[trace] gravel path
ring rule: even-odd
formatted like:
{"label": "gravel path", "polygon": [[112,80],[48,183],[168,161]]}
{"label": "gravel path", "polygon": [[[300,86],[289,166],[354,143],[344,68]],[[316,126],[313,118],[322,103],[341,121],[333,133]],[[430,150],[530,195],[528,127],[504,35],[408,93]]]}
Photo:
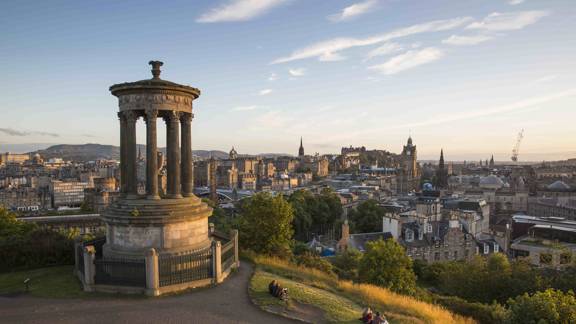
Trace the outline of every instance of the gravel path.
{"label": "gravel path", "polygon": [[239,272],[235,273],[222,284],[216,287],[203,289],[180,295],[156,298],[143,298],[115,297],[105,298],[99,297],[80,299],[51,299],[22,296],[12,298],[0,297],[0,323],[7,323],[183,323],[300,323],[267,313],[252,304],[248,295],[248,285],[253,268],[249,263],[243,263]]}

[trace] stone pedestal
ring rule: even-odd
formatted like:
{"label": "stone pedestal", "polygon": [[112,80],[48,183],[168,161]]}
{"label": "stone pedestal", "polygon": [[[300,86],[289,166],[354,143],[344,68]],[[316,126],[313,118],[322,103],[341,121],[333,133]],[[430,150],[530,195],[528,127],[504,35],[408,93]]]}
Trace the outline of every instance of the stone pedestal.
{"label": "stone pedestal", "polygon": [[120,199],[109,208],[102,216],[107,225],[107,241],[104,247],[104,256],[112,258],[118,257],[143,259],[146,251],[153,247],[158,254],[177,253],[203,248],[210,245],[208,229],[208,218],[213,210],[198,198],[194,196],[178,199],[147,200]]}

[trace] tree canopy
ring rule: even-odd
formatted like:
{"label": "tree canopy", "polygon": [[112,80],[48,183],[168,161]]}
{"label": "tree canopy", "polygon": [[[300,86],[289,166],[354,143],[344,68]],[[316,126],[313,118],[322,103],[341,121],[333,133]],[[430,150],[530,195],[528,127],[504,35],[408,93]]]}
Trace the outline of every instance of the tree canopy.
{"label": "tree canopy", "polygon": [[321,235],[325,234],[334,228],[342,214],[342,206],[339,198],[331,189],[324,189],[318,196],[307,190],[299,190],[293,193],[288,199],[292,206],[294,211],[294,218],[293,222],[296,239],[304,241],[311,239],[312,234]]}
{"label": "tree canopy", "polygon": [[366,243],[366,251],[360,262],[358,273],[359,281],[373,284],[387,288],[399,293],[408,294],[414,294],[416,290],[416,277],[412,269],[412,260],[406,255],[403,247],[393,239],[381,240]]}
{"label": "tree canopy", "polygon": [[243,247],[254,251],[260,253],[275,255],[284,255],[290,253],[290,245],[293,233],[292,224],[294,213],[291,205],[281,195],[273,196],[269,193],[265,192],[260,192],[250,198],[245,200],[242,206],[240,221],[240,229],[241,233],[240,237]]}
{"label": "tree canopy", "polygon": [[379,206],[376,200],[371,199],[359,204],[356,209],[349,212],[348,217],[351,223],[351,230],[356,233],[361,233],[380,232],[382,229],[382,219],[385,214],[385,210]]}

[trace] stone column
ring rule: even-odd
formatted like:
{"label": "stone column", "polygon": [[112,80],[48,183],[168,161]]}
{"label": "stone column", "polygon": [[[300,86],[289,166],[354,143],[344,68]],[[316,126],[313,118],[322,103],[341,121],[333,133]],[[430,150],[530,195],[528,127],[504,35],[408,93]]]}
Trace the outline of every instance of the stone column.
{"label": "stone column", "polygon": [[159,296],[159,278],[158,259],[158,255],[154,248],[152,248],[147,251],[145,256],[146,272],[146,295],[151,296]]}
{"label": "stone column", "polygon": [[180,159],[179,136],[179,128],[180,122],[178,113],[174,111],[170,111],[166,117],[167,131],[167,196],[170,198],[181,198],[180,171]]}
{"label": "stone column", "polygon": [[234,244],[234,258],[235,266],[238,267],[240,266],[239,251],[239,249],[238,230],[233,229],[235,230],[231,230],[230,235],[231,240],[233,240]]}
{"label": "stone column", "polygon": [[213,271],[213,279],[215,284],[220,283],[223,281],[222,276],[221,253],[221,242],[216,240],[214,240],[211,247],[212,249]]}
{"label": "stone column", "polygon": [[93,286],[95,283],[94,279],[95,273],[95,267],[94,263],[95,257],[95,250],[94,246],[85,246],[84,249],[84,291],[88,292],[92,292],[94,290]]}
{"label": "stone column", "polygon": [[146,193],[148,199],[160,199],[158,192],[158,179],[157,136],[157,124],[158,110],[150,109],[146,111],[146,129],[147,133],[146,142]]}
{"label": "stone column", "polygon": [[126,183],[127,185],[127,198],[137,198],[138,194],[137,181],[137,158],[136,135],[136,123],[138,116],[135,111],[126,111],[125,114],[127,126],[126,129],[126,142],[127,146],[126,159],[127,162],[125,168],[127,175]]}
{"label": "stone column", "polygon": [[118,112],[118,115],[120,123],[120,191],[122,195],[126,195],[126,180],[127,176],[126,167],[127,162],[126,157],[126,152],[127,146],[126,139],[126,118],[122,112]]}
{"label": "stone column", "polygon": [[180,117],[181,125],[181,160],[181,172],[182,182],[181,180],[182,194],[183,196],[188,197],[193,195],[193,172],[192,149],[191,126],[192,119],[193,115],[190,113],[182,113]]}

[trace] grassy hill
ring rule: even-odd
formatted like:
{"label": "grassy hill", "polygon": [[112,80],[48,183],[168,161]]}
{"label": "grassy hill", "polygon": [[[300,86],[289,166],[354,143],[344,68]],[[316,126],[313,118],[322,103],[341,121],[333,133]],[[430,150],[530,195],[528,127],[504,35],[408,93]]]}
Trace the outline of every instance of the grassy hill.
{"label": "grassy hill", "polygon": [[[119,160],[120,156],[120,147],[112,145],[88,144],[65,144],[53,145],[45,149],[39,150],[31,153],[38,153],[46,159],[55,158],[62,158],[65,160],[80,162],[91,161],[101,159],[112,159]],[[193,150],[193,154],[202,158],[207,158],[212,155],[216,158],[228,158],[228,153],[222,151],[212,150]],[[136,146],[141,150],[143,155],[145,156],[145,145],[140,144]],[[165,148],[158,148],[161,152],[165,153]]]}
{"label": "grassy hill", "polygon": [[[373,309],[382,312],[387,318],[390,323],[429,323],[433,324],[464,323],[475,323],[474,320],[457,315],[440,306],[417,300],[411,297],[394,293],[384,288],[366,284],[355,284],[349,281],[338,280],[336,276],[325,273],[318,270],[297,266],[281,259],[259,256],[249,256],[256,263],[256,270],[250,285],[250,295],[254,302],[265,310],[286,316],[316,322],[321,318],[321,322],[342,323],[361,323],[357,320],[361,315],[362,308],[368,305]],[[281,286],[289,288],[290,300],[287,304],[269,295],[267,291],[267,285],[273,279],[279,280]]]}

